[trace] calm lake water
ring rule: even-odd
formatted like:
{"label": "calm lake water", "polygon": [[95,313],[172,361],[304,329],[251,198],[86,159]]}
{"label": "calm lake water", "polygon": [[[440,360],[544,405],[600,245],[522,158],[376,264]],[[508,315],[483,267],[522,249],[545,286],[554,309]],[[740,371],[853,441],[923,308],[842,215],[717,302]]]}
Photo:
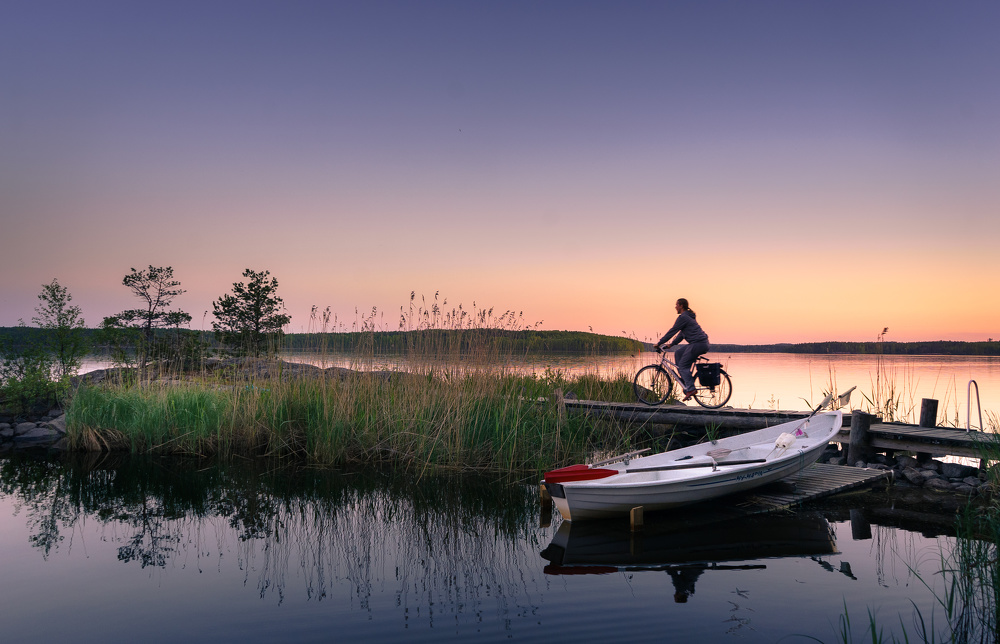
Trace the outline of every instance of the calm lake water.
{"label": "calm lake water", "polygon": [[846,604],[856,641],[863,641],[869,608],[889,634],[913,625],[914,606],[940,626],[945,618],[924,581],[941,592],[941,558],[954,548],[949,516],[928,514],[924,503],[878,492],[787,514],[720,523],[708,513],[691,511],[649,521],[643,534],[633,538],[621,522],[569,525],[557,519],[541,528],[536,486],[479,477],[424,477],[297,467],[264,461],[221,464],[196,460],[93,456],[55,461],[15,454],[0,461],[0,594],[3,642],[73,641],[80,642],[470,641],[603,641],[750,642],[839,641],[837,626]]}
{"label": "calm lake water", "polygon": [[[849,407],[853,409],[872,409],[866,398],[873,399],[878,371],[875,355],[752,353],[708,353],[707,358],[723,363],[733,382],[733,394],[729,405],[744,408],[803,410],[818,404],[828,390],[835,389],[839,394],[856,385]],[[987,412],[1000,413],[1000,357],[954,356],[884,356],[881,378],[888,380],[898,395],[900,419],[918,422],[922,398],[932,398],[939,401],[939,423],[965,427],[968,419],[974,427],[979,427],[979,412],[982,411],[984,424],[988,427]],[[507,366],[515,370],[542,375],[548,370],[565,374],[598,373],[605,375],[628,374],[630,378],[641,367],[658,361],[658,354],[644,353],[636,356],[547,355],[511,360]],[[356,365],[348,357],[301,352],[286,354],[286,359],[324,366],[407,370],[411,366],[402,358],[384,357],[369,365]],[[970,380],[975,380],[982,406],[977,405],[976,388],[971,391],[971,416],[969,418]]]}
{"label": "calm lake water", "polygon": [[[943,596],[942,562],[957,545],[951,525],[958,500],[942,511],[938,494],[899,490],[854,494],[788,514],[722,521],[705,509],[650,516],[641,536],[630,535],[622,522],[570,525],[540,516],[536,480],[514,482],[485,477],[422,476],[303,467],[267,461],[211,462],[192,459],[73,455],[56,461],[17,452],[0,460],[0,641],[148,642],[401,641],[568,641],[837,642],[846,605],[853,641],[865,641],[870,609],[886,635],[914,634],[914,608],[940,629],[948,622],[934,595]],[[873,357],[735,354],[719,356],[734,379],[733,405],[804,409],[826,389],[872,391]],[[1000,410],[1000,361],[994,358],[888,358],[889,371],[919,407],[921,397],[938,397],[943,411],[964,421],[966,382],[978,381],[986,410]],[[631,373],[656,357],[648,354],[623,358],[553,356],[509,365],[523,371]],[[290,359],[351,367],[349,359],[298,354]],[[408,365],[388,360],[374,367],[406,369]]]}

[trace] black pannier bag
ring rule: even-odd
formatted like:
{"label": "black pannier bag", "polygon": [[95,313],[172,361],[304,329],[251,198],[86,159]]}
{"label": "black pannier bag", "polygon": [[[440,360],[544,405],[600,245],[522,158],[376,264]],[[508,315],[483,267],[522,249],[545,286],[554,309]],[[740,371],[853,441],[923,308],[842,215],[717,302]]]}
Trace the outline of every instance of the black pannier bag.
{"label": "black pannier bag", "polygon": [[696,365],[697,377],[701,385],[705,387],[714,387],[719,385],[721,380],[720,376],[721,368],[721,363],[699,363]]}

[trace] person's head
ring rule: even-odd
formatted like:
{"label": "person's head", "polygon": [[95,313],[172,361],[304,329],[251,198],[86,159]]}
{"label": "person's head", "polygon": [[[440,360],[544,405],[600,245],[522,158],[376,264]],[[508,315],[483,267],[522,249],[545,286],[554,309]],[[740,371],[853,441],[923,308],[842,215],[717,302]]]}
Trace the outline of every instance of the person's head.
{"label": "person's head", "polygon": [[684,298],[680,298],[676,301],[675,308],[678,314],[689,310],[689,305],[688,301]]}

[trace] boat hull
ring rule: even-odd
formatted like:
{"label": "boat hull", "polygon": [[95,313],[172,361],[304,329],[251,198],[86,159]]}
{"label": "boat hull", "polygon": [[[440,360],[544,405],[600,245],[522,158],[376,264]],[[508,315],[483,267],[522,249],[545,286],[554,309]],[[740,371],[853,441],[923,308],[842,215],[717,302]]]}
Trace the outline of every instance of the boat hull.
{"label": "boat hull", "polygon": [[[778,437],[788,432],[801,431],[803,421],[795,421],[767,429],[728,438],[716,442],[635,459],[618,467],[619,474],[596,480],[551,483],[546,480],[546,486],[555,506],[565,520],[576,521],[620,516],[639,506],[646,511],[666,510],[693,504],[752,489],[793,475],[817,461],[828,443],[840,429],[843,417],[839,411],[815,417],[790,447],[779,451],[774,444]],[[724,458],[718,460],[714,469],[706,453],[721,448],[732,450],[732,455],[763,456],[763,459],[741,458],[742,464],[727,465]],[[747,464],[746,460],[764,460]]]}

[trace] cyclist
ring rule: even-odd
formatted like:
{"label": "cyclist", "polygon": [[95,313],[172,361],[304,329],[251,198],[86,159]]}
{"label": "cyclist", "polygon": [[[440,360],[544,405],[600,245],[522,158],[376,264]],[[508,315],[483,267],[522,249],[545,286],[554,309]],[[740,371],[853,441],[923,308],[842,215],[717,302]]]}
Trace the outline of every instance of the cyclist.
{"label": "cyclist", "polygon": [[[688,344],[675,352],[675,361],[682,380],[684,401],[691,399],[695,393],[694,379],[691,370],[691,366],[698,357],[708,352],[709,348],[709,338],[697,322],[695,312],[689,308],[689,302],[684,298],[679,298],[675,305],[678,316],[674,324],[656,344],[655,349],[659,352],[676,345],[685,339]],[[673,343],[665,344],[675,335]]]}

